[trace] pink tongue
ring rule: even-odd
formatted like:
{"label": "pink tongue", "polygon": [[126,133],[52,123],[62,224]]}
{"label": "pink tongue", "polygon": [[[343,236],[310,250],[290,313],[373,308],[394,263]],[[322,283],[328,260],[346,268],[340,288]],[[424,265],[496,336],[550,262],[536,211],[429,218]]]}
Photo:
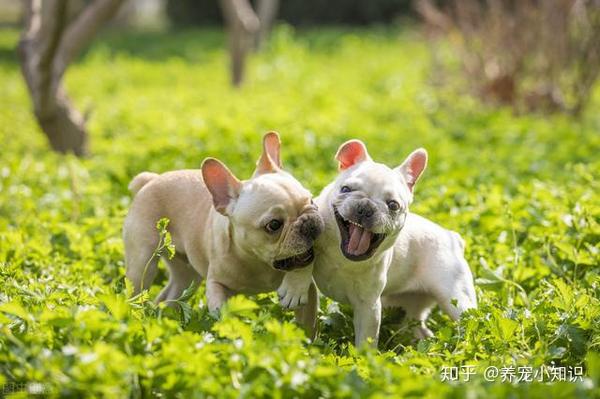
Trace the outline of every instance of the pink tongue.
{"label": "pink tongue", "polygon": [[350,224],[349,228],[349,232],[350,236],[347,248],[347,252],[352,255],[359,256],[363,254],[368,250],[370,243],[372,235],[370,231],[364,229],[353,224]]}

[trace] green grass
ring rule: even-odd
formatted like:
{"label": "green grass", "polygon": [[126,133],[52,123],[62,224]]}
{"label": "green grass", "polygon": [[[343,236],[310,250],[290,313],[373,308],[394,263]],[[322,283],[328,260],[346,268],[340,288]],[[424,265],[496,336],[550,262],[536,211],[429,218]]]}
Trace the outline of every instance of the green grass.
{"label": "green grass", "polygon": [[[448,86],[435,88],[428,82],[434,73],[427,44],[415,32],[390,29],[308,31],[301,34],[280,26],[266,50],[251,59],[247,85],[238,91],[229,86],[223,36],[214,30],[198,30],[169,33],[113,33],[102,36],[67,73],[67,88],[80,110],[90,110],[91,156],[84,160],[52,154],[30,113],[31,108],[13,51],[19,32],[0,31],[0,370],[0,385],[39,383],[53,396],[147,397],[153,395],[248,397],[466,397],[592,397],[600,395],[600,224],[600,97],[597,89],[589,111],[578,121],[562,116],[515,116],[507,109],[492,109]],[[394,166],[419,145],[428,149],[431,161],[417,189],[413,210],[463,235],[467,243],[467,259],[474,273],[480,308],[467,313],[458,325],[436,310],[429,323],[436,336],[414,345],[407,330],[398,327],[400,314],[385,313],[380,350],[356,349],[350,344],[353,334],[349,310],[324,300],[320,314],[321,338],[311,346],[292,321],[292,314],[281,310],[274,294],[232,300],[218,321],[207,315],[203,287],[190,300],[191,307],[179,312],[155,307],[148,301],[164,283],[164,272],[148,296],[128,301],[120,230],[130,199],[126,188],[130,178],[142,170],[160,171],[198,167],[205,156],[219,157],[241,178],[249,177],[259,152],[261,135],[270,129],[282,133],[284,166],[316,194],[337,173],[332,157],[341,141],[356,137],[365,141],[373,158]],[[583,367],[583,382],[494,384],[483,379],[484,368],[553,366]],[[474,365],[477,373],[469,382],[441,382],[442,366]],[[456,63],[449,50],[442,60],[451,74]],[[460,87],[460,75],[447,75],[446,80]]]}

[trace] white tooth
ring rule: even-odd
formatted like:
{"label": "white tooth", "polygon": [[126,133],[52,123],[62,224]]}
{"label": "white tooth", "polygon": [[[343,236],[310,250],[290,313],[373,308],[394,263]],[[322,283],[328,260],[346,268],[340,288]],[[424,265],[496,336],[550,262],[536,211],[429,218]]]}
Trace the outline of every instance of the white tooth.
{"label": "white tooth", "polygon": [[348,220],[348,222],[358,227],[363,228],[365,228],[360,224],[350,220]]}

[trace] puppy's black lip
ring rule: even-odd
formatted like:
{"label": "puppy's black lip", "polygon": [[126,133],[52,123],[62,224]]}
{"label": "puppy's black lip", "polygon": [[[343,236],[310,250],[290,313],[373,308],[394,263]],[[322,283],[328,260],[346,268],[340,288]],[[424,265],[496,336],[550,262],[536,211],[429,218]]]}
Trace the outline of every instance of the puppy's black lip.
{"label": "puppy's black lip", "polygon": [[348,259],[356,262],[365,260],[370,258],[385,238],[385,234],[373,233],[368,250],[363,254],[357,256],[346,252],[346,249],[348,245],[349,237],[349,229],[350,221],[345,219],[338,211],[335,205],[333,208],[335,217],[341,236],[340,248],[343,255]]}
{"label": "puppy's black lip", "polygon": [[276,260],[273,263],[273,267],[278,270],[285,271],[289,271],[305,267],[312,263],[314,260],[314,250],[311,246],[307,251],[284,259]]}

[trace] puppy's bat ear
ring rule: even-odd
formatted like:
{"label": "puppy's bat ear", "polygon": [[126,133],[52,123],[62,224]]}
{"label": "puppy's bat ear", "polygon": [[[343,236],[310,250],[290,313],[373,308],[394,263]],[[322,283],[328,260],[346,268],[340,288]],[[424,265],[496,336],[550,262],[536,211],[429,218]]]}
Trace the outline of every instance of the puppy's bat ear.
{"label": "puppy's bat ear", "polygon": [[411,193],[413,192],[413,189],[420,176],[426,167],[428,157],[427,152],[424,148],[419,148],[411,153],[407,158],[401,165],[395,169],[400,172],[404,178]]}
{"label": "puppy's bat ear", "polygon": [[280,139],[277,132],[268,132],[263,138],[263,151],[261,156],[257,162],[256,169],[254,175],[257,175],[267,173],[272,173],[282,168],[280,153]]}
{"label": "puppy's bat ear", "polygon": [[263,138],[263,152],[266,152],[270,158],[278,168],[282,168],[282,164],[280,156],[280,150],[281,144],[279,135],[277,132],[271,131],[266,134]]}
{"label": "puppy's bat ear", "polygon": [[212,158],[208,158],[203,161],[201,169],[204,182],[206,186],[211,194],[213,201],[213,205],[218,212],[224,215],[228,215],[232,204],[239,195],[242,184],[223,163],[216,159]]}
{"label": "puppy's bat ear", "polygon": [[356,164],[366,160],[371,160],[365,145],[362,141],[355,139],[346,142],[341,145],[336,153],[335,158],[339,163],[338,168],[340,171],[345,170],[351,167]]}

